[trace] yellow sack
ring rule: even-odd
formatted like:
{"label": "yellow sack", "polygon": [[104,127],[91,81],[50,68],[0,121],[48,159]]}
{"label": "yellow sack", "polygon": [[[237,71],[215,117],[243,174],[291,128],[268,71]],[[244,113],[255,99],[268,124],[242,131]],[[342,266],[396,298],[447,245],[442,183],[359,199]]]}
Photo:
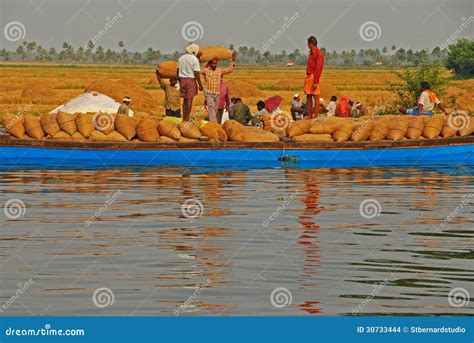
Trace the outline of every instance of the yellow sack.
{"label": "yellow sack", "polygon": [[56,118],[58,116],[55,114],[50,114],[46,113],[44,114],[43,114],[40,120],[42,127],[43,131],[47,134],[51,136],[53,136],[61,130]]}
{"label": "yellow sack", "polygon": [[203,135],[216,140],[223,142],[227,141],[228,139],[227,135],[225,131],[222,127],[222,126],[214,122],[208,122],[207,124],[203,126],[200,130]]}
{"label": "yellow sack", "polygon": [[445,123],[440,133],[440,136],[444,138],[448,138],[456,136],[458,130],[454,129],[447,123]]}
{"label": "yellow sack", "polygon": [[73,138],[71,139],[78,140],[86,140],[86,138],[78,131],[76,132],[71,136]]}
{"label": "yellow sack", "polygon": [[177,77],[178,62],[174,61],[166,61],[159,64],[159,74],[161,78],[166,79],[174,77]]}
{"label": "yellow sack", "polygon": [[443,115],[433,115],[433,116],[427,119],[425,123],[425,126],[423,132],[423,136],[426,138],[430,139],[437,138],[441,132],[442,129],[447,118]]}
{"label": "yellow sack", "polygon": [[299,120],[292,122],[288,128],[288,135],[289,137],[293,137],[301,135],[308,133],[312,125],[313,121],[313,119],[301,119],[303,120]]}
{"label": "yellow sack", "polygon": [[93,120],[94,114],[92,113],[78,113],[76,116],[75,120],[78,132],[84,137],[89,137],[90,133],[95,130],[95,128],[93,124]]}
{"label": "yellow sack", "polygon": [[199,139],[195,139],[184,137],[186,136],[181,136],[178,141],[180,143],[193,143],[201,141]]}
{"label": "yellow sack", "polygon": [[170,143],[174,143],[178,142],[178,140],[171,138],[167,136],[160,136],[159,138],[159,142]]}
{"label": "yellow sack", "polygon": [[70,135],[77,131],[77,128],[74,115],[64,112],[59,111],[57,115],[57,121],[62,130]]}
{"label": "yellow sack", "polygon": [[128,140],[130,140],[136,135],[135,122],[132,118],[122,114],[118,114],[115,118],[115,128],[117,132],[118,132]]}
{"label": "yellow sack", "polygon": [[342,118],[332,117],[328,117],[330,118],[320,120],[320,119],[314,121],[311,126],[309,132],[313,134],[330,134],[332,135],[337,129],[343,120]]}
{"label": "yellow sack", "polygon": [[408,130],[409,122],[407,117],[405,116],[400,116],[391,121],[390,128],[388,133],[387,138],[394,141],[399,141],[404,139],[407,131]]}
{"label": "yellow sack", "polygon": [[332,137],[336,142],[346,141],[351,137],[354,127],[354,125],[352,121],[348,120],[344,120],[338,128],[332,135]]}
{"label": "yellow sack", "polygon": [[351,135],[351,140],[356,141],[364,141],[368,139],[369,138],[374,126],[374,121],[373,119],[370,119],[366,120],[357,122],[354,126],[354,129]]}
{"label": "yellow sack", "polygon": [[181,137],[181,133],[180,132],[177,124],[171,121],[166,120],[162,120],[158,122],[158,129],[160,136],[166,136],[173,139],[177,140]]}
{"label": "yellow sack", "polygon": [[17,116],[10,114],[4,114],[3,117],[3,126],[7,132],[8,132],[13,136],[22,139],[25,134],[25,128],[23,123],[24,119],[23,116]]}
{"label": "yellow sack", "polygon": [[205,47],[200,47],[199,52],[201,53],[200,62],[203,63],[207,62],[213,59],[224,60],[230,59],[232,57],[233,51],[228,48],[221,46],[209,46]]}
{"label": "yellow sack", "polygon": [[128,141],[124,136],[117,131],[112,131],[112,132],[104,136],[107,137],[104,139],[108,141],[112,141],[127,142]]}
{"label": "yellow sack", "polygon": [[471,135],[474,131],[474,119],[473,117],[469,117],[469,120],[468,125],[467,125],[458,131],[459,136],[463,137]]}
{"label": "yellow sack", "polygon": [[177,125],[181,134],[181,136],[192,139],[198,139],[202,136],[199,127],[195,124],[191,122],[182,122]]}
{"label": "yellow sack", "polygon": [[59,132],[55,134],[52,138],[54,139],[52,140],[72,140],[72,136],[67,133],[63,131],[59,131]]}
{"label": "yellow sack", "polygon": [[158,132],[158,127],[157,129],[158,124],[157,122],[151,119],[142,119],[138,124],[136,128],[137,135],[140,140],[146,142],[157,142],[160,136]]}
{"label": "yellow sack", "polygon": [[24,125],[26,133],[31,137],[37,139],[42,139],[44,136],[44,132],[41,125],[40,119],[31,115],[26,115],[24,118]]}
{"label": "yellow sack", "polygon": [[91,132],[89,136],[89,139],[93,141],[103,141],[107,140],[106,137],[106,136],[103,132],[98,130],[95,130]]}
{"label": "yellow sack", "polygon": [[417,139],[422,135],[425,124],[423,118],[416,116],[412,117],[410,117],[408,121],[409,122],[408,127],[406,134],[406,138],[411,139]]}

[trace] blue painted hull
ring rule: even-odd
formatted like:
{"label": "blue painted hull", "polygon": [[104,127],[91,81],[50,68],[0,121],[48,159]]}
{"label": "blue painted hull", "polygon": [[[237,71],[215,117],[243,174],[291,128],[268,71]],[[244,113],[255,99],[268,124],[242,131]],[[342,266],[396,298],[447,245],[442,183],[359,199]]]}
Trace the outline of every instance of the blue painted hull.
{"label": "blue painted hull", "polygon": [[255,165],[269,167],[281,166],[282,163],[321,168],[338,166],[339,167],[403,165],[448,165],[452,166],[467,165],[474,165],[474,143],[420,147],[354,148],[338,148],[325,149],[320,147],[313,149],[249,148],[225,148],[215,149],[203,148],[193,149],[187,148],[123,149],[64,148],[56,147],[20,146],[0,146],[1,165],[5,167],[24,165],[47,165],[52,167],[69,166],[85,166],[139,165],[154,166],[170,165],[193,166],[227,166],[234,167]]}

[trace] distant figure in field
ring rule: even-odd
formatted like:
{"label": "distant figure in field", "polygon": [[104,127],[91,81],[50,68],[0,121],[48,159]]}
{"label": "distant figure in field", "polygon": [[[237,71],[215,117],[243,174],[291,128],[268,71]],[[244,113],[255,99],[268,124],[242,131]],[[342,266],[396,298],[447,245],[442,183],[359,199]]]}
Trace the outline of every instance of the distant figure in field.
{"label": "distant figure in field", "polygon": [[355,105],[355,110],[353,114],[355,116],[364,116],[369,115],[369,111],[368,110],[361,102],[357,102]]}
{"label": "distant figure in field", "polygon": [[129,115],[130,111],[129,106],[131,102],[131,98],[127,96],[123,98],[122,103],[119,107],[117,111],[118,114],[124,114],[128,116],[131,116]]}
{"label": "distant figure in field", "polygon": [[231,103],[229,97],[229,89],[227,85],[223,79],[222,79],[220,84],[220,88],[219,101],[217,112],[217,121],[219,124],[222,123],[222,119],[224,111],[225,110],[227,110],[227,112],[230,112],[230,105]]}
{"label": "distant figure in field", "polygon": [[306,106],[301,102],[299,94],[294,94],[293,99],[290,106],[290,111],[294,120],[296,120],[303,119],[307,112]]}
{"label": "distant figure in field", "polygon": [[243,125],[246,125],[252,118],[251,113],[249,107],[245,104],[243,103],[241,98],[234,98],[234,104],[230,110],[229,113],[229,119],[232,119],[237,121]]}
{"label": "distant figure in field", "polygon": [[159,83],[165,94],[164,103],[165,112],[166,116],[181,118],[181,109],[180,92],[177,83],[177,78],[173,77],[169,79],[169,84],[165,83],[160,77],[159,72],[159,65],[156,71],[156,76]]}
{"label": "distant figure in field", "polygon": [[330,101],[326,107],[326,114],[329,118],[329,116],[334,116],[336,113],[337,104],[336,106],[337,97],[333,95],[332,97],[331,95]]}
{"label": "distant figure in field", "polygon": [[304,82],[304,91],[307,96],[307,104],[308,118],[318,118],[318,112],[320,89],[320,77],[322,73],[324,65],[324,55],[322,51],[317,47],[317,41],[316,37],[312,36],[307,39],[308,46],[310,53],[308,57],[306,71],[306,76]]}
{"label": "distant figure in field", "polygon": [[258,101],[256,105],[257,107],[257,112],[250,115],[252,116],[251,123],[254,126],[259,126],[263,125],[263,123],[260,118],[260,117],[264,115],[269,114],[265,107],[265,102],[261,100],[259,101]]}
{"label": "distant figure in field", "polygon": [[421,93],[417,103],[417,106],[409,109],[405,106],[400,107],[399,111],[405,114],[414,115],[426,115],[431,116],[435,104],[447,115],[448,115],[447,111],[438,99],[433,91],[430,90],[430,86],[428,82],[424,81],[425,82],[421,82],[420,89],[421,87]]}
{"label": "distant figure in field", "polygon": [[219,104],[221,87],[221,83],[223,75],[230,73],[234,68],[236,64],[236,57],[234,53],[232,56],[232,61],[228,67],[224,68],[218,67],[218,60],[216,59],[209,61],[204,69],[205,84],[204,89],[204,94],[206,103],[208,110],[209,121],[217,122],[217,112]]}
{"label": "distant figure in field", "polygon": [[200,75],[199,50],[199,45],[192,43],[185,48],[186,54],[182,55],[178,60],[178,68],[177,75],[180,85],[180,95],[183,99],[183,121],[189,121],[190,114],[192,109],[193,98],[198,94],[198,87],[201,92],[203,88]]}
{"label": "distant figure in field", "polygon": [[351,108],[349,104],[349,99],[346,97],[348,96],[342,96],[341,100],[339,104],[336,109],[336,116],[341,117],[350,117],[352,112]]}

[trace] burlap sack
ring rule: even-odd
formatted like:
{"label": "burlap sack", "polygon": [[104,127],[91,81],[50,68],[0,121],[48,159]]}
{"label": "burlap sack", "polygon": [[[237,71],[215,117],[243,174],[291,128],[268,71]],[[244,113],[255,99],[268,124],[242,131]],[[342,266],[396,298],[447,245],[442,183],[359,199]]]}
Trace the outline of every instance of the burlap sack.
{"label": "burlap sack", "polygon": [[22,139],[25,133],[25,128],[23,123],[24,119],[23,116],[18,116],[10,114],[4,114],[3,117],[3,128],[13,136]]}
{"label": "burlap sack", "polygon": [[78,131],[76,132],[71,136],[73,140],[86,140],[86,137],[85,137]]}
{"label": "burlap sack", "polygon": [[124,136],[117,131],[112,131],[112,132],[106,135],[105,136],[107,141],[111,141],[126,142],[128,141]]}
{"label": "burlap sack", "polygon": [[62,131],[63,131],[71,135],[78,130],[75,122],[75,116],[71,114],[64,112],[59,111],[57,115],[57,121]]}
{"label": "burlap sack", "polygon": [[177,140],[181,137],[181,133],[180,132],[177,124],[173,122],[166,120],[162,120],[158,122],[158,129],[160,136],[166,136],[172,139]]}
{"label": "burlap sack", "polygon": [[309,133],[311,134],[305,134],[298,136],[296,136],[292,139],[297,142],[333,142],[333,138],[332,138],[331,134],[313,134]]}
{"label": "burlap sack", "polygon": [[404,139],[407,131],[408,129],[409,122],[408,117],[404,116],[397,116],[399,117],[393,119],[391,122],[388,134],[387,133],[387,138],[394,141],[399,141]]}
{"label": "burlap sack", "polygon": [[93,119],[94,115],[93,113],[78,113],[75,118],[76,126],[79,133],[84,137],[89,137],[90,133],[95,130],[93,123]]}
{"label": "burlap sack", "polygon": [[273,132],[266,131],[259,129],[259,132],[253,131],[252,130],[248,131],[243,131],[240,136],[240,140],[244,142],[279,142],[279,137],[272,133]]}
{"label": "burlap sack", "polygon": [[136,128],[137,135],[140,140],[146,142],[156,142],[159,138],[160,136],[158,132],[158,124],[155,120],[149,119],[141,119]]}
{"label": "burlap sack", "polygon": [[176,139],[171,138],[167,136],[161,135],[163,136],[160,136],[158,140],[159,142],[168,143],[175,143],[179,141]]}
{"label": "burlap sack", "polygon": [[93,141],[103,141],[107,140],[106,137],[106,136],[103,132],[98,130],[95,130],[91,132],[89,136],[89,139]]}
{"label": "burlap sack", "polygon": [[200,130],[198,126],[191,122],[182,122],[177,125],[181,134],[181,136],[192,139],[198,139],[202,136]]}
{"label": "burlap sack", "polygon": [[426,138],[430,139],[437,138],[440,134],[445,122],[445,116],[439,115],[433,115],[432,117],[428,118],[426,122],[425,121],[425,126],[423,130],[423,136]]}
{"label": "burlap sack", "polygon": [[374,126],[374,120],[369,118],[370,119],[364,120],[358,121],[358,122],[354,124],[354,129],[351,135],[351,140],[354,141],[364,141],[368,139],[369,138]]}
{"label": "burlap sack", "polygon": [[51,136],[53,136],[60,131],[61,131],[61,129],[57,121],[57,115],[55,114],[50,114],[46,113],[44,114],[43,114],[40,120],[42,127],[43,131],[47,134]]}
{"label": "burlap sack", "polygon": [[449,123],[445,123],[440,133],[440,136],[444,138],[448,138],[456,136],[456,135],[458,131],[450,126]]}
{"label": "burlap sack", "polygon": [[174,77],[178,77],[177,76],[178,63],[175,61],[166,61],[159,64],[159,74],[161,78],[165,79]]}
{"label": "burlap sack", "polygon": [[334,117],[330,117],[326,119],[322,119],[314,120],[309,131],[310,133],[315,134],[330,134],[332,135],[337,129],[343,119],[341,118]]}
{"label": "burlap sack", "polygon": [[222,127],[222,126],[214,122],[209,122],[203,126],[200,130],[202,135],[209,137],[209,138],[223,142],[227,141],[228,139],[227,135],[225,131]]}
{"label": "burlap sack", "polygon": [[178,141],[180,143],[193,143],[201,141],[198,139],[188,138],[184,136],[181,136]]}
{"label": "burlap sack", "polygon": [[289,137],[293,137],[301,135],[308,133],[312,125],[313,121],[313,119],[301,119],[303,120],[298,120],[291,123],[291,124],[288,128],[288,135]]}
{"label": "burlap sack", "polygon": [[207,62],[213,59],[224,60],[230,59],[232,57],[232,53],[233,53],[231,49],[221,46],[208,46],[206,47],[200,47],[199,53],[200,51],[201,55],[200,59],[201,63],[203,63]]}
{"label": "burlap sack", "polygon": [[473,133],[474,133],[474,117],[469,117],[469,121],[468,125],[467,125],[458,131],[458,135],[462,137],[469,136]]}
{"label": "burlap sack", "polygon": [[128,140],[131,140],[136,134],[136,129],[135,127],[136,125],[134,120],[126,115],[120,114],[118,114],[115,118],[115,128],[117,132],[118,132]]}
{"label": "burlap sack", "polygon": [[406,138],[411,139],[417,139],[422,135],[425,124],[423,118],[416,116],[414,117],[410,117],[408,121],[409,122],[408,127],[406,134]]}
{"label": "burlap sack", "polygon": [[116,114],[98,112],[93,115],[93,120],[92,120],[95,130],[101,131],[102,132],[106,135],[110,133],[115,130],[115,120]]}
{"label": "burlap sack", "polygon": [[52,136],[53,140],[72,140],[72,136],[67,133],[63,131],[59,131],[53,137]]}
{"label": "burlap sack", "polygon": [[376,120],[374,123],[372,131],[369,137],[369,140],[373,141],[377,141],[385,139],[388,134],[390,126],[389,122],[385,120]]}
{"label": "burlap sack", "polygon": [[40,118],[32,116],[33,115],[27,115],[25,116],[24,117],[24,125],[26,133],[31,137],[38,140],[43,138],[44,136],[44,132],[41,125]]}
{"label": "burlap sack", "polygon": [[338,127],[336,131],[332,134],[332,138],[336,141],[339,142],[346,141],[351,137],[354,127],[354,125],[352,121],[348,120],[344,120]]}

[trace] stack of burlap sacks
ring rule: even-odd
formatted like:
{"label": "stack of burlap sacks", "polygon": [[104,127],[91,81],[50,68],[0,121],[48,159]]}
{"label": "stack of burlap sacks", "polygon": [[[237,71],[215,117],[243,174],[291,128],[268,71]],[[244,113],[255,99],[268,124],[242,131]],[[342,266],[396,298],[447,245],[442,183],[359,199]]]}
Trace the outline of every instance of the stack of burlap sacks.
{"label": "stack of burlap sacks", "polygon": [[201,140],[214,140],[219,142],[234,141],[259,142],[276,142],[280,139],[272,133],[256,128],[243,126],[234,120],[228,121],[222,126],[216,123],[210,122],[201,127],[192,122],[182,122],[178,124],[165,119],[159,121],[152,119],[145,113],[138,112],[132,117],[119,114],[115,115],[102,113],[83,113],[71,114],[63,112],[56,114],[45,114],[40,117],[29,115],[22,116],[4,115],[4,128],[13,136],[22,139],[32,139],[43,140],[47,139],[60,140],[75,140],[110,141],[125,142],[129,141],[136,142],[176,142],[180,143],[197,142]]}
{"label": "stack of burlap sacks", "polygon": [[400,140],[431,139],[440,137],[447,138],[457,136],[463,137],[471,135],[474,131],[474,119],[468,120],[466,125],[453,125],[445,114],[437,114],[430,117],[426,116],[389,115],[364,117],[355,119],[351,118],[330,117],[325,119],[314,120],[308,119],[292,122],[287,131],[287,136],[298,142],[323,142],[364,141],[368,140],[373,141],[383,140],[402,141]]}

